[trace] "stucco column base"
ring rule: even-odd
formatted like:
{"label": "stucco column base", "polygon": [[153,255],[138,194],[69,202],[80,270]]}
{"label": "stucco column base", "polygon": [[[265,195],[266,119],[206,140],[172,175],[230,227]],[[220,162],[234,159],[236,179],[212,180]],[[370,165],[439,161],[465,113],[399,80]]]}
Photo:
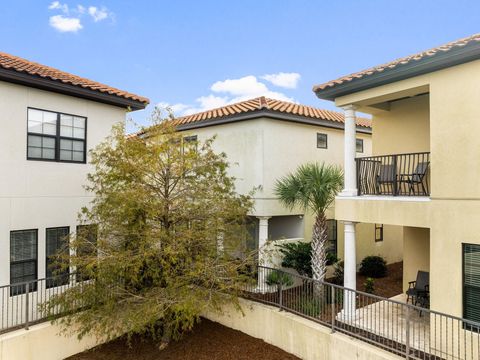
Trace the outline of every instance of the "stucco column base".
{"label": "stucco column base", "polygon": [[346,311],[343,309],[337,314],[336,319],[336,320],[347,323],[350,323],[358,319],[360,317],[359,316],[356,311]]}

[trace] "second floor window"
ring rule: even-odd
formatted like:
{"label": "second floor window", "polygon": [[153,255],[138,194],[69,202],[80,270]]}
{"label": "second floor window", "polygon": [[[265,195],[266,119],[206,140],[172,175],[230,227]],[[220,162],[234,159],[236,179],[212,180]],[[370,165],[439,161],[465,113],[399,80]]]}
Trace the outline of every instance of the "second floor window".
{"label": "second floor window", "polygon": [[86,163],[86,118],[78,116],[48,111],[30,108],[28,108],[27,160],[40,160],[79,163]]}
{"label": "second floor window", "polygon": [[317,133],[317,148],[327,149],[327,142],[328,142],[327,138],[327,134],[321,133]]}
{"label": "second floor window", "polygon": [[364,148],[363,139],[356,139],[356,152],[358,153],[362,153],[364,152]]}

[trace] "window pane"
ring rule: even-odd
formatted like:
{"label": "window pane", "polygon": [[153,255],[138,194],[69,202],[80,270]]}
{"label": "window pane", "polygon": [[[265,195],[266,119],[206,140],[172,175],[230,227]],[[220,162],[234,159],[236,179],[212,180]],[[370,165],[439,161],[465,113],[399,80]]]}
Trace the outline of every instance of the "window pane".
{"label": "window pane", "polygon": [[73,141],[73,150],[78,151],[82,151],[83,153],[84,147],[84,142],[82,141]]}
{"label": "window pane", "polygon": [[42,133],[43,129],[42,124],[42,122],[32,121],[28,121],[28,132],[41,133]]}
{"label": "window pane", "polygon": [[57,113],[47,111],[43,111],[43,121],[47,123],[54,124],[56,125],[57,121]]}
{"label": "window pane", "polygon": [[60,144],[60,149],[67,150],[72,150],[72,140],[61,139]]}
{"label": "window pane", "polygon": [[54,138],[44,137],[41,139],[43,140],[42,143],[43,147],[46,148],[54,149],[55,148],[55,144],[56,140]]}
{"label": "window pane", "polygon": [[65,160],[67,161],[72,160],[72,151],[68,150],[61,150],[60,153],[60,160]]}
{"label": "window pane", "polygon": [[73,125],[73,116],[61,114],[61,126],[67,126],[72,127]]}
{"label": "window pane", "polygon": [[73,137],[76,138],[84,139],[84,129],[82,128],[73,128]]}
{"label": "window pane", "polygon": [[43,125],[43,134],[50,135],[56,135],[56,126],[55,124],[45,123]]}
{"label": "window pane", "polygon": [[38,147],[28,147],[28,157],[31,158],[41,158],[42,156],[42,149]]}
{"label": "window pane", "polygon": [[45,159],[55,159],[55,150],[53,149],[44,148],[43,150],[42,148],[42,158]]}
{"label": "window pane", "polygon": [[75,127],[84,129],[85,127],[85,118],[77,117],[75,117],[74,120],[73,126]]}
{"label": "window pane", "polygon": [[28,119],[29,121],[33,121],[42,122],[43,120],[43,112],[39,110],[33,109],[28,109]]}
{"label": "window pane", "polygon": [[74,152],[73,153],[73,160],[76,161],[84,161],[84,154],[85,153],[76,151]]}
{"label": "window pane", "polygon": [[29,146],[40,147],[42,146],[42,137],[40,136],[29,135],[28,138],[28,144]]}
{"label": "window pane", "polygon": [[73,128],[69,126],[61,125],[60,134],[61,136],[66,137],[73,137]]}

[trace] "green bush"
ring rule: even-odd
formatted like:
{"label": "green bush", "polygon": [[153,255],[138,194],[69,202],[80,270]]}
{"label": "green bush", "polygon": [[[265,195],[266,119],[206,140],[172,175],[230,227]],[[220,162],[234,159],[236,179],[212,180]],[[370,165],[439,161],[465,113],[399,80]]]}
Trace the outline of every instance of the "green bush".
{"label": "green bush", "polygon": [[267,285],[276,285],[289,286],[293,285],[294,282],[292,276],[286,273],[280,271],[272,270],[267,276],[267,277],[266,281]]}
{"label": "green bush", "polygon": [[386,261],[382,257],[378,256],[368,256],[363,259],[361,263],[359,272],[362,275],[374,278],[380,278],[386,276],[387,270]]}
{"label": "green bush", "polygon": [[339,261],[339,258],[334,254],[329,252],[328,251],[326,255],[327,261],[327,265],[333,265]]}
{"label": "green bush", "polygon": [[344,277],[344,262],[342,261],[338,261],[332,266],[334,266],[333,283],[339,285],[343,285]]}
{"label": "green bush", "polygon": [[322,301],[317,297],[302,295],[296,302],[295,309],[304,315],[312,317],[316,317],[320,315],[322,310]]}
{"label": "green bush", "polygon": [[294,243],[289,243],[276,245],[283,256],[282,263],[281,262],[282,267],[291,268],[295,269],[299,274],[303,276],[312,277],[311,254],[311,243],[307,242],[296,242]]}
{"label": "green bush", "polygon": [[374,293],[375,289],[375,281],[373,278],[369,277],[370,278],[367,278],[364,284],[365,288],[365,292],[372,294]]}

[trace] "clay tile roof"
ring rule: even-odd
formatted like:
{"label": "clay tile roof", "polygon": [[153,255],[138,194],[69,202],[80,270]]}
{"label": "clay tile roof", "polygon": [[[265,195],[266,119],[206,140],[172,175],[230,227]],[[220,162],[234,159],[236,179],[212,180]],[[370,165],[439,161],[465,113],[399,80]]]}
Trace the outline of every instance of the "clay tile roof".
{"label": "clay tile roof", "polygon": [[[209,120],[210,121],[240,114],[246,114],[264,110],[280,113],[301,116],[308,118],[343,123],[344,119],[343,113],[329,110],[320,109],[304,105],[263,97],[256,98],[229,105],[219,108],[177,118],[174,120],[174,124],[178,126]],[[357,118],[357,125],[362,127],[371,128],[371,120],[366,118]]]}
{"label": "clay tile roof", "polygon": [[57,69],[34,62],[15,56],[6,53],[0,52],[0,68],[1,68],[40,77],[51,80],[56,82],[60,82],[74,86],[80,87],[94,91],[108,94],[130,100],[136,101],[145,104],[145,105],[149,103],[149,99],[97,82],[68,73]]}
{"label": "clay tile roof", "polygon": [[437,47],[408,56],[400,58],[390,62],[363,70],[359,72],[353,73],[325,83],[313,86],[313,92],[319,92],[326,89],[331,88],[344,83],[354,81],[378,73],[390,70],[402,65],[408,64],[443,53],[450,51],[453,49],[465,46],[476,42],[480,42],[480,33],[478,33]]}

